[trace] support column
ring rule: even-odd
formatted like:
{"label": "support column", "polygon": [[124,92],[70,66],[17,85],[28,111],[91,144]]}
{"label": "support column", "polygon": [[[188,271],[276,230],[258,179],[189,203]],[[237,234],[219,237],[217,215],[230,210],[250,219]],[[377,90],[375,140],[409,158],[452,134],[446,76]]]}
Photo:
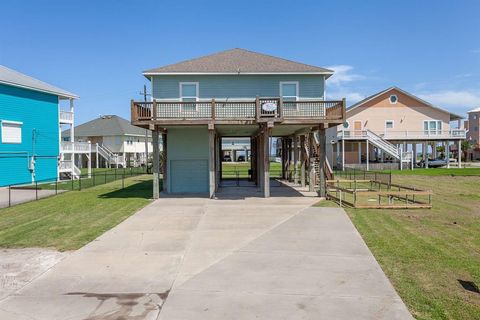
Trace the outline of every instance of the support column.
{"label": "support column", "polygon": [[450,147],[449,148],[450,144],[450,141],[446,141],[445,146],[445,152],[447,168],[450,168],[450,149],[449,151]]}
{"label": "support column", "polygon": [[[74,124],[74,120],[72,120],[72,122],[70,125],[70,141],[72,146],[71,161],[71,176],[73,180],[74,176],[74,174],[73,176],[75,165],[75,139],[74,128],[75,130]],[[74,105],[72,97],[70,100],[69,98],[70,110],[73,118],[74,116]]]}
{"label": "support column", "polygon": [[461,144],[462,140],[458,140],[458,168],[461,168],[462,154]]}
{"label": "support column", "polygon": [[335,166],[338,170],[338,167],[340,163],[340,142],[337,138],[336,145],[336,153],[335,162]]}
{"label": "support column", "polygon": [[163,156],[162,177],[162,191],[167,192],[167,194],[169,189],[168,168],[169,165],[168,160],[168,147],[167,143],[168,138],[166,133],[162,133],[162,142]]}
{"label": "support column", "polygon": [[209,197],[212,198],[215,196],[215,184],[216,186],[215,177],[215,132],[213,123],[208,125],[209,141]]}
{"label": "support column", "polygon": [[263,151],[264,156],[263,163],[263,181],[264,179],[263,186],[263,193],[265,198],[271,197],[270,196],[270,188],[269,159],[269,151],[270,149],[269,144],[270,128],[270,124],[267,124],[267,125],[264,130],[263,135]]}
{"label": "support column", "polygon": [[323,126],[320,126],[319,131],[319,147],[318,151],[319,163],[319,193],[320,197],[326,197],[326,185],[325,176],[326,154],[326,143],[325,130]]}
{"label": "support column", "polygon": [[281,140],[281,157],[282,175],[282,179],[285,180],[286,178],[286,141],[284,137],[282,137]]}
{"label": "support column", "polygon": [[88,178],[91,178],[91,174],[92,168],[91,163],[92,157],[91,152],[92,154],[91,149],[91,141],[88,141],[89,148],[88,159]]}
{"label": "support column", "polygon": [[99,149],[98,143],[96,143],[96,167],[98,170],[99,166],[99,152],[98,147]]}
{"label": "support column", "polygon": [[369,144],[368,140],[366,140],[366,171],[369,171]]}
{"label": "support column", "polygon": [[159,197],[159,176],[160,172],[159,163],[160,156],[159,145],[159,133],[156,127],[152,133],[153,155],[153,199],[158,199]]}
{"label": "support column", "polygon": [[262,130],[258,136],[257,140],[258,158],[257,156],[258,172],[257,174],[258,178],[258,185],[261,191],[263,191],[264,187],[264,140],[263,133]]}
{"label": "support column", "polygon": [[293,148],[294,156],[293,154],[294,166],[294,184],[298,184],[299,177],[298,166],[298,143],[298,136],[295,135],[293,139]]}
{"label": "support column", "polygon": [[314,161],[314,157],[312,157],[313,153],[313,142],[314,136],[313,138],[313,133],[309,133],[308,140],[309,153],[308,166],[309,186],[309,191],[311,192],[315,191],[314,186],[315,178]]}
{"label": "support column", "polygon": [[302,188],[304,188],[306,185],[305,169],[306,165],[306,158],[305,141],[305,137],[306,136],[302,135],[300,137],[300,149],[301,147],[300,154],[300,166],[301,164],[300,173],[300,183]]}
{"label": "support column", "polygon": [[415,141],[412,145],[413,158],[413,162],[414,166],[416,165],[417,157],[417,144]]}
{"label": "support column", "polygon": [[345,141],[346,140],[342,139],[342,171],[346,170],[345,169]]}
{"label": "support column", "polygon": [[361,142],[358,142],[358,163],[360,164],[362,163],[361,159],[362,151]]}

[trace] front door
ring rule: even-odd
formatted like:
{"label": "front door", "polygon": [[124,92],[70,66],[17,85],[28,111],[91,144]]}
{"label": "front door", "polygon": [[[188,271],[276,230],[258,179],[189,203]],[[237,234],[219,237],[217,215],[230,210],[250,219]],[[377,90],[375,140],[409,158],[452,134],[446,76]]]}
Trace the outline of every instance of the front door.
{"label": "front door", "polygon": [[359,136],[362,135],[362,121],[357,120],[355,121],[354,122],[354,129],[355,135]]}

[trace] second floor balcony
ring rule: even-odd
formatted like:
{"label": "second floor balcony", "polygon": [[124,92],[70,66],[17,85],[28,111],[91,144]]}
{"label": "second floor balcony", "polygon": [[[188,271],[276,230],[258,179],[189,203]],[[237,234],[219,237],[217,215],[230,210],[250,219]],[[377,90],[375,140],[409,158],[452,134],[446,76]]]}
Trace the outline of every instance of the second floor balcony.
{"label": "second floor balcony", "polygon": [[317,100],[283,101],[279,98],[258,98],[251,100],[239,100],[235,101],[225,100],[193,101],[165,101],[139,102],[131,101],[131,120],[133,124],[142,126],[150,124],[167,125],[198,124],[218,123],[223,124],[252,124],[264,122],[272,122],[288,124],[296,124],[343,123],[345,116],[345,100],[331,101]]}
{"label": "second floor balcony", "polygon": [[[400,131],[395,131],[373,132],[378,136],[386,140],[445,140],[449,139],[454,140],[459,140],[466,139],[466,131],[462,129],[452,129],[448,130],[438,130]],[[363,139],[367,137],[366,130],[342,130],[338,132],[338,139],[352,140]]]}

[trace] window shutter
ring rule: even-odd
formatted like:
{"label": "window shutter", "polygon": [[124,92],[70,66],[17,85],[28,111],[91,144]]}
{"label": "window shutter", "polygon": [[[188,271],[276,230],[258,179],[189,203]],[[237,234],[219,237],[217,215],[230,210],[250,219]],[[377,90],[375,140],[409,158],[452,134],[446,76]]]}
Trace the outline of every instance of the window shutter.
{"label": "window shutter", "polygon": [[22,123],[5,121],[2,121],[1,126],[2,124],[2,143],[21,143],[22,141],[22,133],[21,131],[22,127]]}

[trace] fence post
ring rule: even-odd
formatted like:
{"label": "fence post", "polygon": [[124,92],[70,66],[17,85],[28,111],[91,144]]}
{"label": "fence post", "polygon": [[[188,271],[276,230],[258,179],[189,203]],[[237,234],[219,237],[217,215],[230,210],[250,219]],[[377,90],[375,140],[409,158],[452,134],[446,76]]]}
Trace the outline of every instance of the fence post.
{"label": "fence post", "polygon": [[55,183],[55,193],[57,196],[58,192],[58,180],[56,180]]}
{"label": "fence post", "polygon": [[124,185],[124,174],[122,174],[122,190],[125,186]]}
{"label": "fence post", "polygon": [[38,183],[39,182],[35,181],[35,190],[36,200],[38,200]]}
{"label": "fence post", "polygon": [[11,186],[10,184],[8,188],[9,192],[9,208],[11,205]]}
{"label": "fence post", "polygon": [[94,172],[92,177],[93,181],[93,186],[95,186],[95,172]]}
{"label": "fence post", "polygon": [[71,191],[75,190],[74,189],[74,185],[73,187],[74,181],[72,177],[71,182]]}
{"label": "fence post", "polygon": [[81,180],[82,182],[81,178],[81,174],[79,177],[79,191],[81,191]]}
{"label": "fence post", "polygon": [[107,182],[107,173],[105,170],[105,185]]}
{"label": "fence post", "polygon": [[113,180],[117,180],[117,170],[116,168],[114,172],[116,173],[114,173],[115,179]]}

